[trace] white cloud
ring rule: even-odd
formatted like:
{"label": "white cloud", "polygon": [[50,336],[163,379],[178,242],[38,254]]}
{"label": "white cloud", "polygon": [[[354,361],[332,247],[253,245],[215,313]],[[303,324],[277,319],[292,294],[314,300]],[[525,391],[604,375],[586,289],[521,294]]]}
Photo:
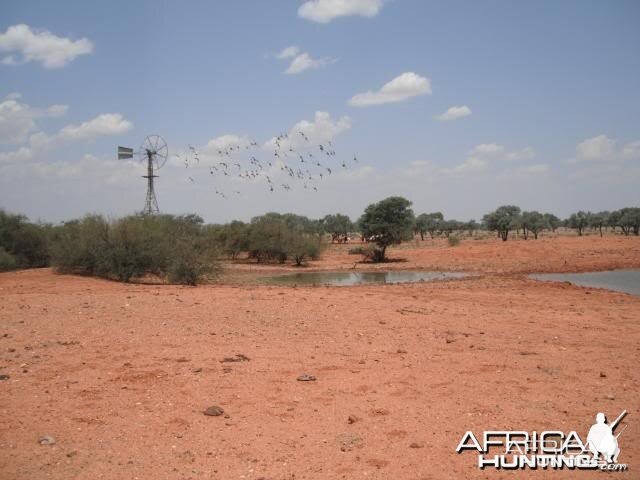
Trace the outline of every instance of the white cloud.
{"label": "white cloud", "polygon": [[[596,177],[601,172],[608,174],[618,170],[607,169],[598,165],[608,164],[612,165],[630,160],[640,159],[640,140],[632,141],[618,148],[618,142],[604,134],[587,139],[576,145],[576,156],[568,160],[569,164],[584,165],[583,170],[573,172],[569,178]],[[589,167],[594,164],[596,167]]]}
{"label": "white cloud", "polygon": [[27,138],[27,135],[35,129],[36,125],[36,119],[48,117],[58,117],[64,115],[68,108],[66,105],[53,105],[45,109],[35,108],[23,103],[16,101],[20,98],[20,94],[14,93],[6,97],[4,101],[0,102],[0,144],[12,144],[24,142]]}
{"label": "white cloud", "polygon": [[518,160],[529,160],[535,157],[535,153],[534,149],[530,147],[526,147],[519,150],[509,150],[503,145],[492,143],[485,144],[480,144],[475,146],[469,153],[470,156],[479,156],[496,160],[509,160],[513,161]]}
{"label": "white cloud", "polygon": [[79,125],[70,125],[66,126],[52,136],[42,132],[33,133],[29,138],[29,147],[22,147],[16,151],[0,153],[0,162],[11,162],[28,160],[32,159],[35,155],[67,144],[90,141],[103,136],[108,136],[115,135],[127,132],[133,127],[132,123],[125,119],[121,114],[115,113],[110,113],[106,114],[102,114],[90,120]]}
{"label": "white cloud", "polygon": [[469,153],[470,155],[483,154],[492,154],[501,153],[505,151],[505,147],[498,144],[492,143],[490,144],[480,144],[474,147]]}
{"label": "white cloud", "polygon": [[[468,153],[464,162],[452,168],[444,168],[441,172],[445,174],[458,174],[458,175],[481,172],[489,169],[492,163],[496,161],[502,161],[529,160],[535,157],[535,152],[531,147],[527,147],[517,150],[509,150],[503,145],[492,143],[485,143],[474,146]],[[541,173],[548,166],[540,164],[521,167],[515,170],[520,175],[537,173]],[[505,173],[513,174],[514,170],[511,170]]]}
{"label": "white cloud", "polygon": [[416,96],[432,93],[431,88],[431,82],[429,78],[423,77],[412,72],[405,72],[387,83],[379,91],[369,91],[355,95],[349,100],[349,105],[357,107],[365,107],[390,103],[400,102]]}
{"label": "white cloud", "polygon": [[640,159],[640,141],[634,141],[625,145],[622,152],[622,157],[625,159]]}
{"label": "white cloud", "polygon": [[603,134],[587,139],[580,143],[576,147],[576,156],[573,162],[582,162],[601,161],[612,160],[615,155],[615,141]]}
{"label": "white cloud", "polygon": [[444,169],[442,173],[466,174],[471,173],[475,173],[483,171],[487,169],[489,164],[486,160],[476,157],[471,156],[467,158],[463,163],[451,169]]}
{"label": "white cloud", "polygon": [[296,56],[300,53],[300,49],[296,46],[289,46],[284,49],[279,53],[276,56],[276,58],[281,59],[285,59],[292,58]]}
{"label": "white cloud", "polygon": [[[344,116],[335,121],[333,120],[328,112],[320,111],[316,111],[313,121],[303,120],[299,121],[289,130],[287,139],[280,141],[281,147],[291,147],[295,149],[303,149],[311,147],[316,148],[318,144],[323,144],[331,141],[340,134],[350,129],[352,124],[351,120],[348,116]],[[276,139],[274,136],[264,144],[264,147],[271,150],[275,147]],[[304,134],[303,138],[300,132]]]}
{"label": "white cloud", "polygon": [[85,141],[90,141],[102,136],[109,136],[124,133],[130,130],[133,126],[131,122],[127,120],[119,113],[109,113],[100,115],[79,125],[70,125],[66,126],[54,137],[59,141],[63,143]]}
{"label": "white cloud", "polygon": [[276,58],[283,60],[292,59],[288,67],[284,72],[286,74],[298,74],[310,69],[316,69],[336,62],[336,59],[329,57],[318,59],[314,59],[308,52],[303,52],[296,46],[288,46],[276,55]]}
{"label": "white cloud", "polygon": [[320,23],[327,23],[337,17],[357,15],[365,17],[372,17],[378,14],[383,4],[383,0],[308,0],[298,8],[298,15],[303,18]]}
{"label": "white cloud", "polygon": [[504,157],[508,160],[527,160],[531,159],[535,157],[535,151],[530,147],[526,147],[522,149],[514,151],[507,152],[506,157]]}
{"label": "white cloud", "polygon": [[446,121],[453,120],[471,115],[472,113],[471,109],[468,106],[464,105],[462,106],[454,106],[450,107],[447,111],[440,115],[436,117],[439,120]]}
{"label": "white cloud", "polygon": [[297,74],[302,72],[306,70],[319,68],[335,62],[336,60],[331,58],[313,59],[308,53],[304,53],[295,57],[285,72],[287,74]]}
{"label": "white cloud", "polygon": [[20,55],[19,61],[14,54],[9,55],[3,59],[2,63],[10,65],[34,61],[39,62],[47,69],[59,68],[74,60],[78,56],[92,53],[94,47],[91,41],[85,38],[77,40],[57,36],[45,30],[41,31],[34,31],[26,24],[20,24],[9,27],[5,33],[0,33],[0,51],[15,53]]}

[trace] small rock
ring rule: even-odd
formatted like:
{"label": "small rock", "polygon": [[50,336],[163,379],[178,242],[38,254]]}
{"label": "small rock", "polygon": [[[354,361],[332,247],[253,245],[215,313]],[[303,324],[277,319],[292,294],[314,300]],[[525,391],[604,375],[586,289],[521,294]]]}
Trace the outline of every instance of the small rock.
{"label": "small rock", "polygon": [[402,349],[397,349],[397,353],[400,354],[406,354],[407,352],[406,350]]}
{"label": "small rock", "polygon": [[0,381],[3,380],[7,380],[11,377],[9,375],[5,374],[1,374],[0,377]]}
{"label": "small rock", "polygon": [[354,415],[349,415],[347,421],[349,424],[353,424],[359,421],[359,417],[358,417]]}
{"label": "small rock", "polygon": [[234,362],[240,362],[249,361],[250,359],[249,357],[243,354],[236,354],[235,356],[231,357],[226,357],[221,360],[221,363]]}
{"label": "small rock", "polygon": [[210,407],[209,407],[204,411],[204,415],[209,416],[219,416],[223,414],[224,412],[223,408],[219,406],[215,405]]}
{"label": "small rock", "polygon": [[41,445],[53,445],[57,442],[53,436],[46,435],[39,437],[38,443]]}
{"label": "small rock", "polygon": [[604,372],[600,372],[599,376],[601,377],[599,378],[606,378],[607,376],[608,375]]}
{"label": "small rock", "polygon": [[185,363],[190,362],[190,359],[189,359],[185,357],[180,357],[176,359],[176,362],[181,363]]}
{"label": "small rock", "polygon": [[303,382],[312,381],[316,381],[316,377],[314,375],[308,374],[305,373],[297,377],[297,381],[305,381]]}
{"label": "small rock", "polygon": [[417,442],[413,442],[408,446],[411,448],[417,449],[422,448],[424,448],[424,445],[421,443]]}
{"label": "small rock", "polygon": [[73,456],[77,455],[78,452],[76,451],[72,451],[68,453],[65,455],[69,458],[73,457]]}
{"label": "small rock", "polygon": [[611,394],[607,394],[606,397],[609,400],[614,400],[615,398],[615,396]]}
{"label": "small rock", "polygon": [[202,372],[202,368],[198,367],[196,368],[195,368],[191,371],[194,373],[198,373]]}

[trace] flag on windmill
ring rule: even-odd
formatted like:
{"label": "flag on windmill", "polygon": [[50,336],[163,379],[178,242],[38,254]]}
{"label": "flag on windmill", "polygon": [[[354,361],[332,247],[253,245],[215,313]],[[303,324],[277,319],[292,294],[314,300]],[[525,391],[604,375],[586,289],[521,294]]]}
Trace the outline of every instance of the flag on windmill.
{"label": "flag on windmill", "polygon": [[130,148],[118,146],[118,159],[120,160],[125,159],[129,159],[133,158],[134,152],[132,148]]}

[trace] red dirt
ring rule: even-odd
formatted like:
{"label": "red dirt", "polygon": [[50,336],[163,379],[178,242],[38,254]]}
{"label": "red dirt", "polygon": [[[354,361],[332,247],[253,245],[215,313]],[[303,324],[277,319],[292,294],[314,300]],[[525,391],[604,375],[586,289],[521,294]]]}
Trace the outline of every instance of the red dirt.
{"label": "red dirt", "polygon": [[[383,268],[427,268],[495,272],[469,279],[408,285],[292,288],[248,285],[187,287],[120,284],[96,279],[58,275],[47,269],[0,274],[0,373],[11,377],[0,382],[0,479],[112,479],[199,478],[232,479],[343,479],[542,478],[602,478],[601,472],[573,471],[500,472],[477,469],[474,453],[455,454],[455,448],[465,431],[575,429],[584,437],[598,410],[614,418],[623,408],[629,411],[622,437],[620,461],[630,464],[630,472],[612,475],[635,479],[640,459],[640,406],[639,402],[640,298],[619,293],[530,280],[516,272],[640,267],[640,238],[560,238],[525,242],[465,241],[457,247],[395,249],[390,256],[407,258],[408,262],[384,264]],[[355,259],[338,247],[310,268],[351,268]],[[228,416],[204,416],[204,409],[219,404]],[[38,439],[47,434],[56,438],[54,446],[38,445]],[[244,361],[220,362],[239,353],[250,358]],[[295,381],[304,372],[318,377],[316,381]]]}

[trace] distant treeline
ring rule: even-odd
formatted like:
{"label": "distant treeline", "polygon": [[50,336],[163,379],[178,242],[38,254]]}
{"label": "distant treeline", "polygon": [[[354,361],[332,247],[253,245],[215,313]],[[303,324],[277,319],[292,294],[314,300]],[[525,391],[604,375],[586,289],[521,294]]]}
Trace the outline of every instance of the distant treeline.
{"label": "distant treeline", "polygon": [[411,202],[401,197],[390,197],[366,207],[362,216],[355,223],[344,214],[330,214],[318,220],[295,214],[268,213],[254,218],[249,222],[234,221],[226,224],[206,224],[198,215],[133,215],[110,221],[99,215],[90,215],[58,225],[29,222],[25,216],[8,213],[0,208],[0,271],[53,265],[58,271],[92,275],[123,281],[150,275],[175,283],[194,284],[216,273],[217,258],[224,256],[235,260],[242,254],[258,263],[273,262],[284,263],[289,261],[297,265],[318,257],[328,242],[339,243],[361,240],[364,244],[350,251],[373,261],[384,261],[387,247],[410,239],[417,235],[421,238],[443,236],[454,246],[463,234],[472,235],[478,230],[494,232],[505,242],[512,232],[520,232],[525,239],[536,238],[543,230],[554,231],[561,227],[573,229],[581,236],[588,228],[601,235],[607,230],[624,235],[640,235],[640,207],[626,208],[610,212],[576,212],[563,220],[550,213],[523,211],[517,206],[502,206],[482,217],[482,222],[445,219],[441,212],[414,214]]}

